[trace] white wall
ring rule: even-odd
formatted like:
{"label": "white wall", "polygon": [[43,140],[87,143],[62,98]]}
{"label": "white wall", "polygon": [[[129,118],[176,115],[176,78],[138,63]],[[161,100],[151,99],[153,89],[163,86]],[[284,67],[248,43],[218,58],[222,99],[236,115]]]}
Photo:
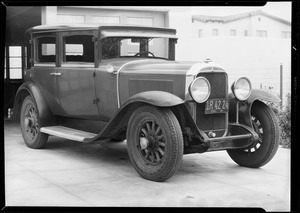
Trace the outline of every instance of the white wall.
{"label": "white wall", "polygon": [[192,17],[191,9],[189,8],[185,8],[179,7],[177,8],[171,8],[173,9],[168,12],[168,18],[169,22],[167,27],[176,29],[177,31],[177,35],[179,38],[183,38],[187,39],[196,37],[194,35],[195,28],[193,26],[191,21],[192,21],[191,17]]}
{"label": "white wall", "polygon": [[[219,29],[219,35],[224,36],[230,36],[230,29],[237,29],[237,36],[244,36],[244,30],[248,30],[249,36],[256,36],[256,30],[267,30],[267,37],[272,38],[281,38],[281,31],[291,31],[291,26],[285,24],[277,21],[268,17],[261,15],[255,15],[250,18],[246,18],[226,23],[212,22],[206,22],[206,23],[195,20],[193,24],[195,28],[194,35],[198,38],[198,30],[202,28],[204,33],[203,37],[212,36],[212,29],[215,28]],[[257,19],[260,18],[260,21]]]}
{"label": "white wall", "polygon": [[194,28],[195,28],[194,37],[197,38],[198,36],[198,29],[203,29],[203,37],[207,37],[212,36],[212,29],[218,29],[220,37],[221,36],[228,36],[230,35],[230,31],[231,29],[235,29],[237,33],[237,36],[244,36],[244,30],[248,30],[249,34],[250,32],[250,19],[243,19],[227,23],[209,22],[205,23],[201,22],[195,20],[193,24]]}
{"label": "white wall", "polygon": [[[277,21],[268,17],[261,15],[256,15],[258,16],[253,16],[251,20],[252,30],[253,36],[256,36],[256,30],[267,30],[268,34],[268,37],[273,38],[281,38],[281,31],[291,31],[291,26],[285,24]],[[258,17],[262,18],[261,19],[261,21],[258,21]]]}

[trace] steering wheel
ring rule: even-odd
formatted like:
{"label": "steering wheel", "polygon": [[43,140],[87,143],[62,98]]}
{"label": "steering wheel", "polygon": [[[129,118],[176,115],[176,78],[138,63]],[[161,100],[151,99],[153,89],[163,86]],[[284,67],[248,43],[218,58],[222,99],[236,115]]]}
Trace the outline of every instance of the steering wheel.
{"label": "steering wheel", "polygon": [[147,53],[152,55],[152,57],[155,57],[153,53],[149,51],[141,51],[143,52],[139,52],[134,55],[134,57],[135,57],[139,55]]}

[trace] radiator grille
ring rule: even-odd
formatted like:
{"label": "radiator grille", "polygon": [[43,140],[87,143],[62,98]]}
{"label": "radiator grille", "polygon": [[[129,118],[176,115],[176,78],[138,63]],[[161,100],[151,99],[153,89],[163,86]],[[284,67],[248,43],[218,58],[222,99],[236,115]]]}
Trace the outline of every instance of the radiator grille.
{"label": "radiator grille", "polygon": [[[199,129],[203,130],[204,131],[213,131],[217,134],[217,138],[223,135],[227,128],[227,125],[228,113],[206,114],[204,114],[205,107],[205,103],[200,103],[202,104],[197,104],[196,115],[196,123]],[[211,93],[209,99],[227,98],[228,96],[228,83],[227,74],[224,72],[210,72],[208,73],[199,73],[197,77],[204,77],[210,82],[211,88]]]}

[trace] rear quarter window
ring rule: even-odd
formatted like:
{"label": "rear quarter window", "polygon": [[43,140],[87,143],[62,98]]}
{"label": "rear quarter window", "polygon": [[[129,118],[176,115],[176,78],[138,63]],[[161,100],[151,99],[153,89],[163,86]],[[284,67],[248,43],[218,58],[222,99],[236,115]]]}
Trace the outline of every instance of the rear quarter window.
{"label": "rear quarter window", "polygon": [[56,48],[55,37],[40,37],[35,39],[36,48],[35,57],[35,63],[55,63],[56,59]]}

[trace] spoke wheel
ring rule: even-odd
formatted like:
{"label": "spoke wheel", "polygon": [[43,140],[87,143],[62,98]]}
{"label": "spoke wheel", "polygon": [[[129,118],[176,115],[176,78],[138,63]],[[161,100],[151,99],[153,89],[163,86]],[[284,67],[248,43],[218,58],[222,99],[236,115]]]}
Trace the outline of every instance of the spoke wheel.
{"label": "spoke wheel", "polygon": [[37,112],[35,106],[34,106],[30,104],[26,106],[25,113],[24,125],[26,134],[28,135],[26,136],[32,140],[34,140],[36,139],[39,132],[39,128],[37,120]]}
{"label": "spoke wheel", "polygon": [[27,146],[31,148],[43,148],[47,142],[48,136],[49,135],[40,132],[39,129],[40,128],[39,123],[39,117],[38,108],[37,108],[35,103],[31,97],[32,96],[27,96],[24,100],[21,108],[20,119],[20,124],[23,137],[24,140]]}
{"label": "spoke wheel", "polygon": [[154,120],[150,120],[143,122],[139,129],[139,139],[136,140],[137,143],[136,146],[143,161],[148,165],[157,165],[162,163],[164,157],[166,144],[165,134],[159,126]]}
{"label": "spoke wheel", "polygon": [[182,160],[183,150],[183,139],[181,129],[176,117],[169,109],[162,109],[151,106],[143,106],[134,112],[129,121],[127,129],[127,141],[128,153],[131,161],[136,170],[143,178],[155,181],[164,181],[170,178],[179,168]]}
{"label": "spoke wheel", "polygon": [[273,111],[265,104],[261,102],[257,101],[253,103],[251,111],[251,116],[252,126],[255,132],[259,135],[259,141],[249,147],[242,149],[237,149],[227,150],[230,157],[239,165],[247,167],[256,168],[260,167],[268,163],[274,156],[278,148],[279,144],[279,128],[276,117]]}

